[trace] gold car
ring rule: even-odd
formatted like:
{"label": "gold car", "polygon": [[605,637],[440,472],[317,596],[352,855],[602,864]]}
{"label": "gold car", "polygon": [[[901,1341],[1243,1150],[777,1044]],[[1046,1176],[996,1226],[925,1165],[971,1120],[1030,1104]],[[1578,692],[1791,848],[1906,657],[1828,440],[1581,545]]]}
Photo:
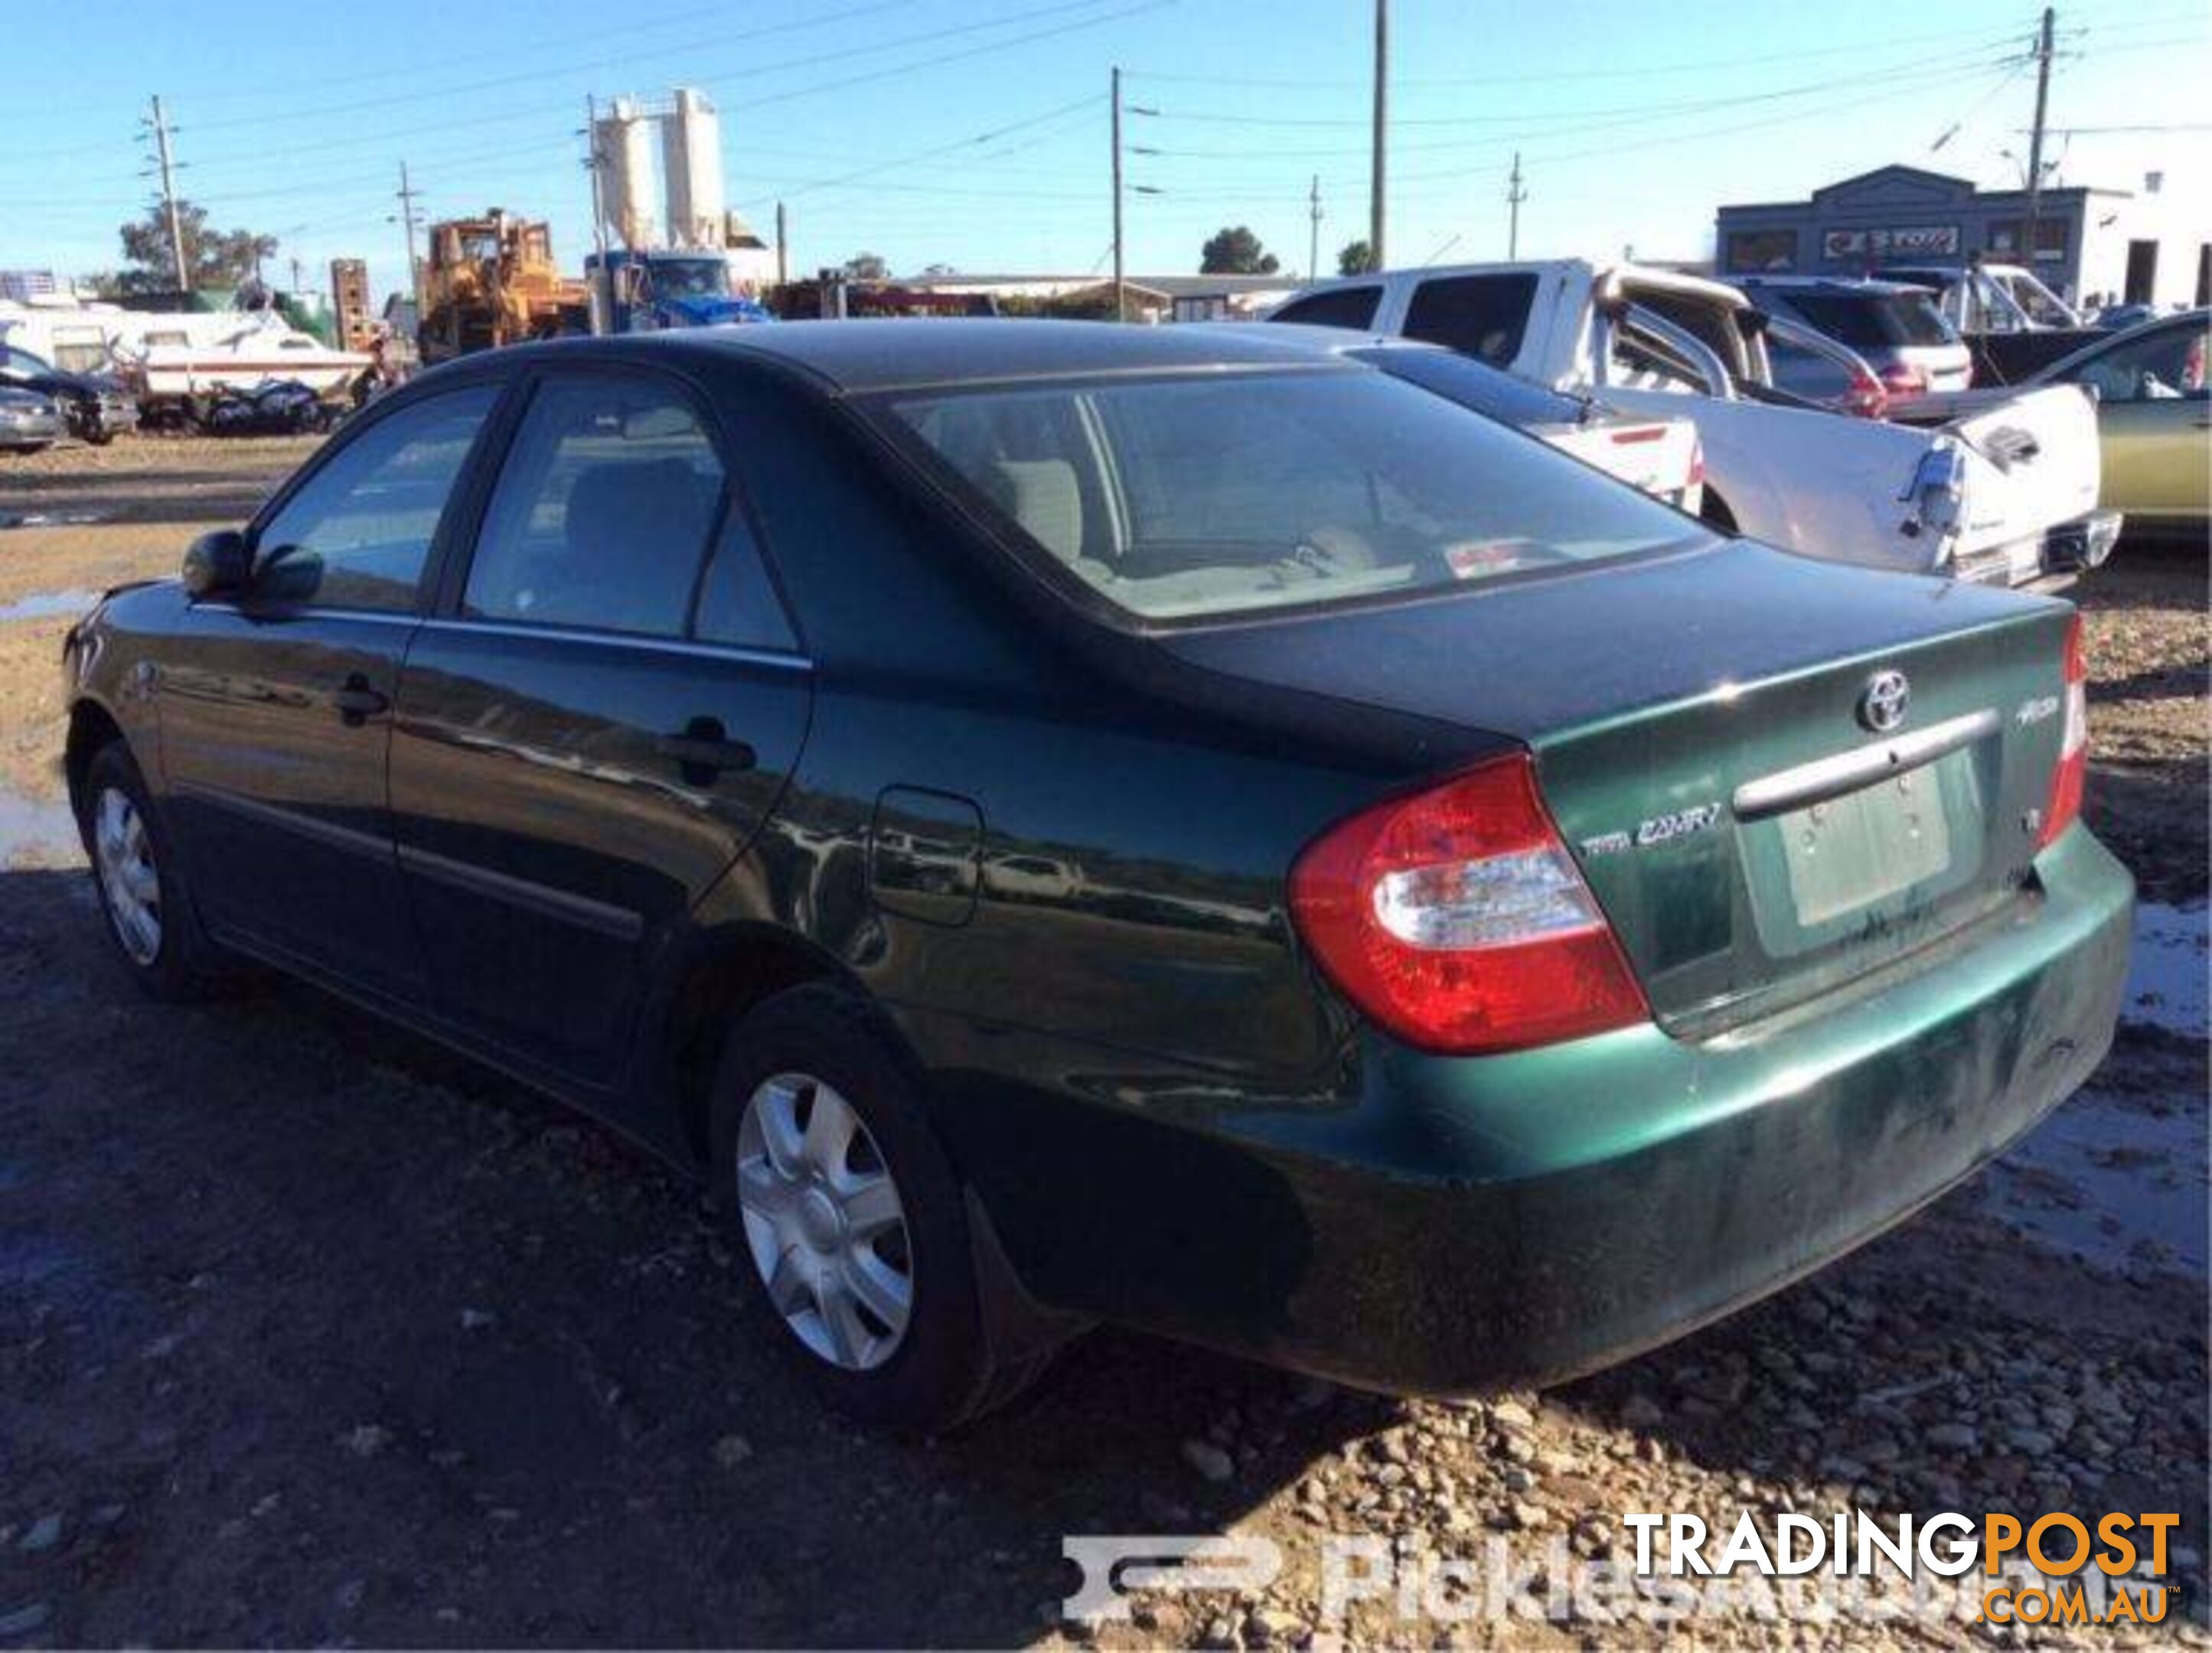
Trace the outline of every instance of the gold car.
{"label": "gold car", "polygon": [[2207,337],[2212,313],[2201,309],[2130,328],[2071,354],[2035,376],[2039,384],[2077,383],[2098,392],[2102,475],[2100,505],[2124,512],[2129,527],[2204,530],[2212,508],[2212,399],[2208,399]]}

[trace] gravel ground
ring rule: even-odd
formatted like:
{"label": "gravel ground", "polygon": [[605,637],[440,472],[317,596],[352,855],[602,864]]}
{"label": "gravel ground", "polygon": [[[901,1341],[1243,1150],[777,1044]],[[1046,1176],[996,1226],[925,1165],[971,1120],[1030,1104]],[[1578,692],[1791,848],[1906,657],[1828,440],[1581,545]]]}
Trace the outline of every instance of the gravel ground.
{"label": "gravel ground", "polygon": [[[2205,1644],[2205,654],[2203,562],[2123,555],[2087,592],[2094,706],[2091,815],[2179,927],[2174,950],[2146,955],[2119,1045],[2089,1090],[1993,1171],[1813,1280],[1656,1353],[1568,1388],[1465,1407],[1378,1401],[1133,1336],[1092,1335],[1012,1410],[933,1446],[886,1444],[815,1413],[753,1324],[766,1311],[687,1186],[597,1127],[307,989],[280,984],[217,1007],[160,1008],[131,994],[105,957],[89,888],[52,830],[59,617],[0,618],[0,1644],[1001,1644],[1648,1645],[1658,1632],[1566,1587],[1626,1553],[1625,1511],[1693,1510],[1724,1529],[1738,1511],[2179,1510],[2173,1611],[2152,1632],[2077,1631],[2039,1640]],[[186,538],[295,461],[300,446],[142,441],[0,468],[0,509],[129,510],[137,524],[0,530],[0,603],[169,569]],[[1282,1571],[1267,1589],[1141,1597],[1133,1620],[1063,1623],[1059,1605],[1079,1584],[1064,1535],[1224,1533],[1273,1541]],[[1687,1619],[1690,1638],[1715,1644],[1969,1645],[1989,1632],[1942,1617],[1782,1625],[1748,1592]],[[1326,1612],[1324,1559],[1337,1539],[1365,1543],[1407,1589]],[[1471,1563],[1474,1587],[1419,1588],[1437,1559]]]}

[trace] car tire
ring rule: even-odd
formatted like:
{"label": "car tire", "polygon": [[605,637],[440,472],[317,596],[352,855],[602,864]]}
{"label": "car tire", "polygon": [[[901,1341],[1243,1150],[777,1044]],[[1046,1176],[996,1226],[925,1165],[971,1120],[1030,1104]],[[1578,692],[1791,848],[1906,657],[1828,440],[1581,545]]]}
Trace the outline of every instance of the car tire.
{"label": "car tire", "polygon": [[1708,486],[1702,496],[1698,516],[1708,526],[1723,534],[1733,536],[1741,533],[1738,521],[1727,501]]}
{"label": "car tire", "polygon": [[234,983],[237,973],[198,923],[181,867],[138,767],[125,744],[118,739],[100,749],[88,765],[79,798],[80,827],[107,934],[126,972],[148,995],[162,1002],[190,1002],[212,996]]}
{"label": "car tire", "polygon": [[854,995],[826,984],[807,984],[763,1000],[731,1033],[715,1077],[710,1122],[714,1184],[737,1231],[737,1249],[760,1281],[762,1324],[825,1402],[866,1424],[902,1433],[938,1434],[1009,1398],[1037,1363],[996,1373],[984,1331],[971,1235],[960,1182],[927,1118],[919,1084],[889,1032]]}

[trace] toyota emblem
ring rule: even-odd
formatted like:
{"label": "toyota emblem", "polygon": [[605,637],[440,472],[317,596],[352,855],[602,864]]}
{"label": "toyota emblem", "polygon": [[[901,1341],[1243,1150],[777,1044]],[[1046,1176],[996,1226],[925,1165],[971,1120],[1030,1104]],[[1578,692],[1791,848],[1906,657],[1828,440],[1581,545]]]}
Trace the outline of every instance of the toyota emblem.
{"label": "toyota emblem", "polygon": [[1911,687],[1904,672],[1887,669],[1872,676],[1860,698],[1857,708],[1858,719],[1869,730],[1877,733],[1891,733],[1905,721],[1910,701]]}

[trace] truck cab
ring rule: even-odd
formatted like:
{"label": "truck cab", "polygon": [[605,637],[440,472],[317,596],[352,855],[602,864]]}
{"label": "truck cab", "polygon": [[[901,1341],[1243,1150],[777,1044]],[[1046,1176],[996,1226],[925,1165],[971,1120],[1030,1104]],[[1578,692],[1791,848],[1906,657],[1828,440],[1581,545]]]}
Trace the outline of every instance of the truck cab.
{"label": "truck cab", "polygon": [[730,323],[763,322],[774,319],[758,301],[739,291],[727,256],[714,251],[617,249],[586,257],[586,279],[591,289],[595,333],[633,333]]}

